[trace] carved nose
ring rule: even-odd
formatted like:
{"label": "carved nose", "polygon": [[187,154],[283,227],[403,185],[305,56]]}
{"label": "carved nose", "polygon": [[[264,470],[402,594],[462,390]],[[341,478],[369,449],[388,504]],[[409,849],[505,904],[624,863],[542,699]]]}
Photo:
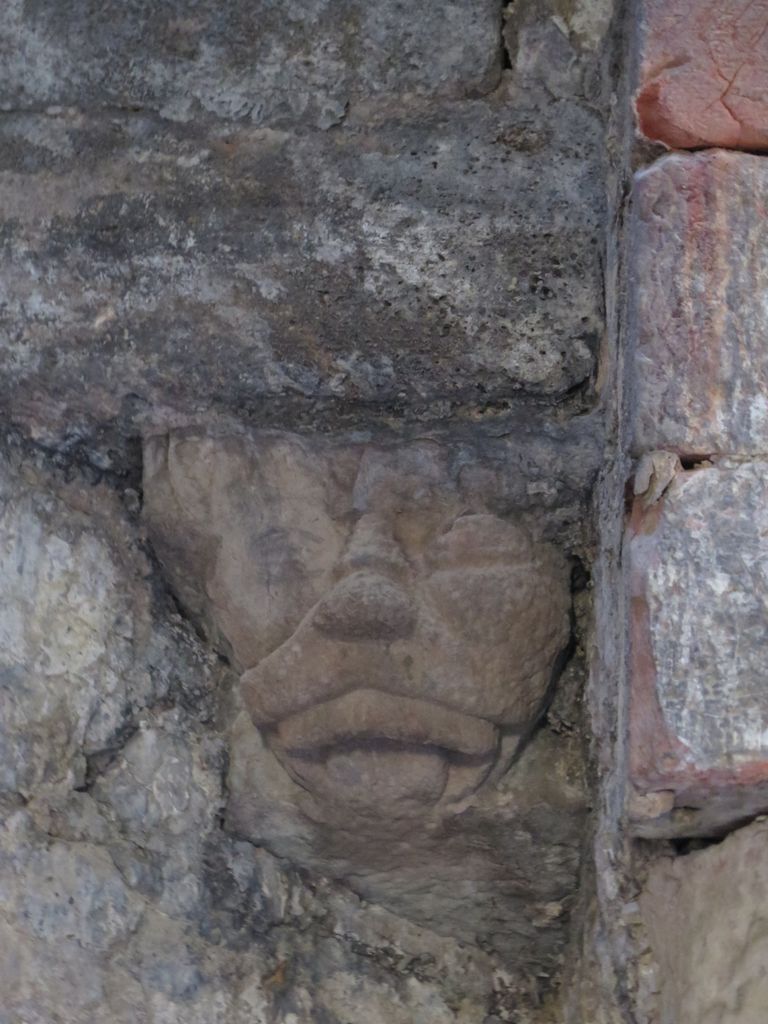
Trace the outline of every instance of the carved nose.
{"label": "carved nose", "polygon": [[341,640],[393,640],[406,637],[412,633],[415,620],[415,610],[409,595],[399,584],[376,572],[358,571],[341,580],[319,604],[312,619],[313,626],[330,637]]}
{"label": "carved nose", "polygon": [[340,565],[346,574],[359,570],[368,570],[375,571],[386,577],[399,576],[407,569],[407,562],[400,547],[382,516],[367,512],[358,520]]}

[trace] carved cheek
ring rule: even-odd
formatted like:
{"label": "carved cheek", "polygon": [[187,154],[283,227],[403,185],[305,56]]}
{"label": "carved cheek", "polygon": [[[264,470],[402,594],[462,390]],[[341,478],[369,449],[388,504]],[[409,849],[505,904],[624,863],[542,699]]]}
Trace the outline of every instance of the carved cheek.
{"label": "carved cheek", "polygon": [[556,593],[552,593],[553,581],[537,579],[528,570],[500,566],[492,567],[440,570],[433,573],[429,582],[429,593],[436,609],[456,640],[479,646],[509,645],[511,654],[527,661],[531,654],[540,651],[545,658],[551,656],[564,641],[564,601],[555,583]]}

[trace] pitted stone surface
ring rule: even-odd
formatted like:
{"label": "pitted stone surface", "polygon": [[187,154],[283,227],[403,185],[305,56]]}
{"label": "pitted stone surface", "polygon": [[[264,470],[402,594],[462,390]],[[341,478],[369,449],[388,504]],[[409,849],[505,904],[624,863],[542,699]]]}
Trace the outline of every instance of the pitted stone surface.
{"label": "pitted stone surface", "polygon": [[764,0],[641,0],[639,87],[635,99],[639,131],[649,139],[677,150],[713,146],[752,150],[768,150],[768,2]]}
{"label": "pitted stone surface", "polygon": [[13,115],[3,118],[0,196],[5,224],[1,242],[3,343],[0,349],[0,387],[17,418],[57,422],[161,411],[168,406],[185,413],[216,408],[254,419],[267,399],[372,402],[478,401],[524,392],[558,396],[589,380],[602,328],[599,268],[601,197],[594,159],[601,135],[596,117],[574,104],[559,135],[532,108],[501,95],[488,99],[367,113],[337,133],[307,133],[227,124],[192,130],[149,116]]}
{"label": "pitted stone surface", "polygon": [[758,1024],[764,1019],[768,998],[768,977],[764,968],[768,954],[768,856],[768,825],[763,820],[728,836],[722,843],[678,858],[662,857],[653,864],[639,904],[657,966],[657,983],[660,989],[659,1024]]}
{"label": "pitted stone surface", "polygon": [[117,0],[89,0],[74,7],[41,1],[7,0],[0,29],[0,59],[5,70],[0,88],[0,109],[63,106],[92,110],[102,108],[155,109],[171,120],[188,121],[209,115],[280,127],[297,124],[324,128],[343,120],[348,103],[382,95],[437,92],[459,97],[487,91],[497,83],[501,71],[500,10],[495,0],[424,2],[408,12],[395,0],[371,4],[361,0],[304,0],[300,3],[277,0],[221,4],[217,0],[165,1],[129,5]]}
{"label": "pitted stone surface", "polygon": [[629,535],[631,617],[630,748],[632,782],[640,795],[660,794],[687,812],[635,823],[639,832],[702,833],[768,808],[768,692],[763,684],[768,632],[768,522],[766,498],[768,491],[768,463],[760,461],[679,472],[657,504],[646,510],[638,500]]}
{"label": "pitted stone surface", "polygon": [[768,332],[768,237],[764,229],[764,216],[768,203],[768,163],[763,157],[712,150],[698,155],[670,155],[637,175],[633,188],[630,245],[630,290],[629,335],[633,353],[631,371],[633,448],[637,454],[664,448],[683,454],[750,454],[768,452],[768,349],[764,343]]}
{"label": "pitted stone surface", "polygon": [[230,4],[79,4],[77,10],[12,0],[0,27],[0,59],[9,70],[0,133],[0,396],[15,421],[54,444],[110,421],[119,432],[135,430],[135,421],[223,413],[261,425],[317,421],[317,414],[367,417],[404,409],[411,418],[444,417],[459,407],[565,398],[581,408],[589,399],[602,334],[603,126],[594,104],[599,45],[610,4],[568,4],[568,23],[533,5],[507,13],[507,40],[513,66],[502,73],[502,10],[496,2],[428,3],[407,14],[399,1]]}

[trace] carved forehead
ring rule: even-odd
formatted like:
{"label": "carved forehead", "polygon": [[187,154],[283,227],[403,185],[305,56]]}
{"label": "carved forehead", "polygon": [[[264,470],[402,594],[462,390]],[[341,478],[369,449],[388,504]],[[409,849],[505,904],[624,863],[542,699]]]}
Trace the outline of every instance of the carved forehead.
{"label": "carved forehead", "polygon": [[[445,447],[430,441],[378,446],[358,442],[310,441],[298,436],[258,434],[250,438],[238,439],[237,446],[245,474],[253,481],[252,499],[284,504],[299,499],[325,505],[331,515],[376,512],[384,514],[455,506],[461,501],[461,490],[450,466]],[[231,440],[224,439],[222,443],[231,449]]]}
{"label": "carved forehead", "polygon": [[222,524],[236,520],[251,539],[271,535],[270,543],[298,543],[296,537],[305,536],[308,546],[303,555],[310,558],[312,536],[323,537],[329,529],[337,532],[340,542],[358,518],[373,513],[389,524],[403,542],[420,544],[438,535],[462,517],[480,516],[451,539],[452,547],[484,547],[525,557],[525,548],[540,532],[537,518],[515,511],[516,502],[508,500],[519,484],[513,457],[488,454],[469,446],[443,444],[431,439],[378,445],[356,439],[306,437],[288,433],[263,431],[219,436],[190,431],[150,438],[145,445],[145,493],[149,505],[160,509],[165,519],[169,510],[216,542]]}
{"label": "carved forehead", "polygon": [[372,445],[361,442],[303,438],[298,435],[263,432],[250,435],[212,436],[187,432],[149,439],[145,446],[145,477],[151,478],[159,472],[167,473],[174,490],[190,498],[194,495],[198,504],[205,494],[236,495],[254,506],[285,505],[299,501],[325,506],[331,515],[372,512],[397,512],[420,509],[467,506],[467,511],[484,511],[487,503],[479,498],[478,473],[482,477],[483,489],[488,494],[494,473],[486,466],[481,468],[474,459],[470,467],[450,460],[447,447],[428,440],[389,445]]}

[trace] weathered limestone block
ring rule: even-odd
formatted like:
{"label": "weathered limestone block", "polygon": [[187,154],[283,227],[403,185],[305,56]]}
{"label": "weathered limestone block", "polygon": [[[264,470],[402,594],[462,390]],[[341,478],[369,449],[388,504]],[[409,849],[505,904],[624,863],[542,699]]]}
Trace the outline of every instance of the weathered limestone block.
{"label": "weathered limestone block", "polygon": [[768,951],[768,824],[762,820],[730,835],[720,844],[673,859],[664,857],[653,865],[640,900],[640,907],[658,969],[660,991],[659,1024],[759,1024],[764,1020],[768,1001],[768,975],[765,969]]}
{"label": "weathered limestone block", "polygon": [[693,148],[715,146],[753,150],[768,150],[768,1],[756,0],[641,0],[639,86],[635,99],[639,131],[649,139],[673,148]]}
{"label": "weathered limestone block", "polygon": [[645,509],[638,498],[626,541],[631,606],[630,707],[630,772],[635,792],[630,808],[634,830],[641,835],[707,835],[768,808],[768,689],[764,686],[768,631],[768,462],[757,461],[746,464],[723,464],[677,473],[658,502]]}
{"label": "weathered limestone block", "polygon": [[365,112],[338,133],[303,133],[228,124],[192,128],[171,124],[153,116],[11,115],[2,119],[0,185],[4,245],[0,250],[0,394],[15,418],[51,432],[76,429],[84,421],[216,408],[253,421],[265,416],[265,400],[292,403],[293,419],[312,416],[299,400],[409,405],[414,412],[446,399],[481,401],[527,393],[559,396],[589,381],[602,331],[600,267],[602,188],[595,163],[601,128],[594,114],[563,100],[563,131],[556,132],[536,106],[501,95],[485,99]]}
{"label": "weathered limestone block", "polygon": [[764,213],[768,205],[768,162],[757,156],[714,151],[689,156],[671,155],[636,176],[633,192],[629,273],[630,301],[628,332],[632,355],[631,361],[633,446],[637,453],[666,448],[685,454],[768,452],[768,304],[768,236],[764,229]]}
{"label": "weathered limestone block", "polygon": [[152,542],[180,599],[229,649],[240,670],[244,710],[232,732],[228,828],[284,857],[348,881],[358,892],[448,935],[482,934],[494,947],[514,952],[516,965],[550,964],[564,938],[585,809],[578,750],[545,730],[534,735],[563,667],[571,627],[569,576],[564,555],[541,537],[541,508],[515,512],[505,497],[510,469],[500,457],[426,440],[389,445],[273,433],[216,435],[193,432],[149,438],[145,446],[145,517]]}
{"label": "weathered limestone block", "polygon": [[496,0],[425,2],[407,13],[396,0],[385,0],[373,6],[363,0],[325,0],[233,2],[166,0],[141,5],[91,0],[74,6],[7,0],[0,29],[0,59],[5,71],[0,89],[0,108],[38,108],[55,105],[86,109],[153,109],[178,122],[215,116],[280,127],[296,124],[326,128],[341,121],[349,103],[384,95],[437,92],[457,97],[486,92],[496,84],[501,73],[500,10]]}
{"label": "weathered limestone block", "polygon": [[316,424],[320,414],[364,417],[395,411],[417,418],[448,416],[459,406],[505,405],[521,394],[587,403],[603,332],[601,261],[605,203],[602,179],[603,127],[596,105],[599,42],[610,15],[611,1],[569,3],[559,19],[549,5],[524,5],[505,16],[511,67],[502,72],[502,7],[494,0],[422,4],[406,17],[400,0],[291,3],[274,0],[151,4],[91,3],[70,7],[12,0],[0,23],[0,60],[7,72],[0,87],[0,298],[0,400],[13,419],[49,443],[91,434],[108,420],[118,433],[136,432],[136,421],[179,425],[185,417],[219,411],[259,425]]}

